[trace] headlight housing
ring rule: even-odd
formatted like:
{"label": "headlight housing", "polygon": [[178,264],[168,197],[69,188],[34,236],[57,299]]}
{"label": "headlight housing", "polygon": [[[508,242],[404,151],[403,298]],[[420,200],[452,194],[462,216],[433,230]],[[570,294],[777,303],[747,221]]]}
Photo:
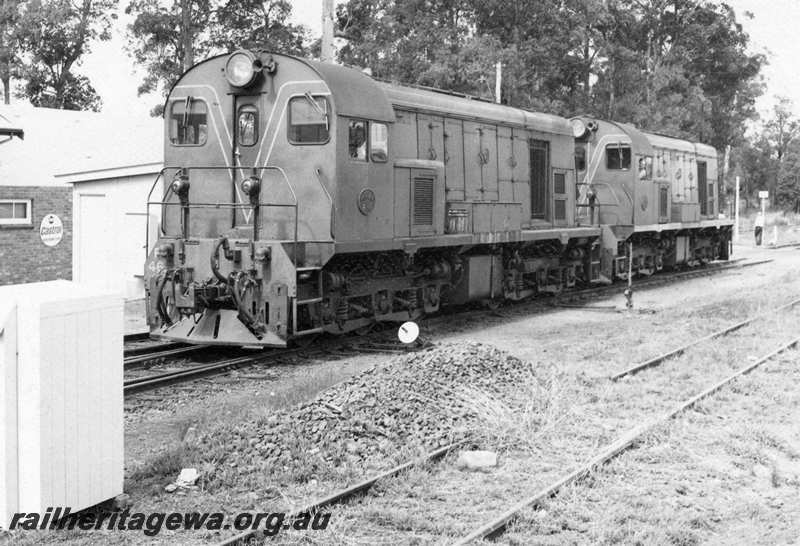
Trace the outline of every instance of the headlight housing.
{"label": "headlight housing", "polygon": [[581,119],[571,119],[572,130],[574,138],[581,138],[585,136],[589,132],[589,128],[587,126]]}
{"label": "headlight housing", "polygon": [[241,183],[241,188],[244,193],[249,196],[255,196],[259,194],[260,188],[260,179],[254,176],[244,179]]}
{"label": "headlight housing", "polygon": [[190,186],[188,178],[189,177],[185,175],[180,173],[176,175],[171,184],[171,188],[174,193],[178,195],[183,195],[187,194]]}
{"label": "headlight housing", "polygon": [[225,75],[227,80],[232,86],[243,88],[252,85],[255,81],[262,68],[262,63],[253,53],[247,50],[238,50],[230,55],[226,61],[225,70]]}

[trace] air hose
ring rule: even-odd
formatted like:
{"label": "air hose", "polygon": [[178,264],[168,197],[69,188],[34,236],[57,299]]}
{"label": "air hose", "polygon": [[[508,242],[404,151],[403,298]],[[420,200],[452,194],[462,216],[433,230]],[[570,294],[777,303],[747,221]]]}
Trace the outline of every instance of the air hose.
{"label": "air hose", "polygon": [[[245,306],[243,302],[243,293],[240,293],[240,282],[246,275],[242,272],[236,272],[231,274],[229,286],[238,311],[238,315],[240,319],[249,329],[255,333],[259,332],[263,330],[256,319]],[[246,280],[248,283],[253,281]],[[246,291],[246,285],[244,289]]]}
{"label": "air hose", "polygon": [[223,247],[226,259],[230,260],[233,256],[230,250],[227,237],[221,237],[217,242],[210,256],[210,267],[215,277],[223,284],[228,284],[228,279],[221,274],[219,270],[219,251],[220,247]]}
{"label": "air hose", "polygon": [[172,322],[167,311],[163,298],[163,290],[166,284],[168,278],[173,271],[174,270],[165,270],[161,279],[158,284],[156,295],[156,309],[163,323],[168,326],[172,325]]}

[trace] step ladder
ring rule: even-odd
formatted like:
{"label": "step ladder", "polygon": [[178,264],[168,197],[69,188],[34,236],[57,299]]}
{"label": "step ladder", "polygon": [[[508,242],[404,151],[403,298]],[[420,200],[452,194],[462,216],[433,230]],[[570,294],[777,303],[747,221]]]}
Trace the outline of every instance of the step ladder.
{"label": "step ladder", "polygon": [[[293,303],[293,327],[292,331],[294,336],[301,336],[314,334],[323,332],[324,328],[322,326],[301,330],[297,330],[297,322],[299,314],[299,309],[303,306],[319,305],[323,300],[322,267],[311,266],[309,267],[297,267],[296,272],[298,277],[301,273],[309,273],[313,276],[316,276],[317,293],[314,297],[303,299],[294,298]],[[321,313],[316,313],[317,317]]]}

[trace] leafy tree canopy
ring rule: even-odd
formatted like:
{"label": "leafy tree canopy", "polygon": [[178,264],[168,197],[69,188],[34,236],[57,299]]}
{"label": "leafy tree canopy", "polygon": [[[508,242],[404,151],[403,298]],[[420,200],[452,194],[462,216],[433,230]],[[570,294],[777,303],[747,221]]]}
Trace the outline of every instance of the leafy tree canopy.
{"label": "leafy tree canopy", "polygon": [[8,48],[16,50],[16,54],[8,53],[7,58],[14,63],[8,68],[25,83],[21,96],[29,99],[33,105],[65,109],[81,109],[100,110],[101,100],[87,78],[74,72],[82,56],[89,52],[90,45],[93,41],[109,39],[111,26],[116,16],[114,12],[116,0],[30,0],[23,3],[14,4],[13,18],[15,23],[14,28],[6,36]]}
{"label": "leafy tree canopy", "polygon": [[[288,23],[292,4],[287,0],[131,0],[125,12],[136,16],[129,28],[129,42],[134,58],[146,68],[146,75],[138,90],[139,95],[159,90],[166,94],[181,74],[198,60],[243,47],[265,49],[300,55],[305,54],[306,28]],[[158,104],[153,111],[153,115],[160,115],[162,106]]]}
{"label": "leafy tree canopy", "polygon": [[747,52],[748,38],[729,6],[702,0],[538,0],[534,2],[509,2],[503,0],[351,0],[337,9],[338,33],[348,41],[340,51],[341,62],[370,68],[376,77],[409,84],[432,85],[481,96],[492,96],[495,62],[503,61],[503,101],[516,106],[568,115],[586,113],[635,124],[639,127],[708,142],[719,149],[742,140],[743,121],[754,117],[753,102],[761,92],[759,71],[766,59]]}

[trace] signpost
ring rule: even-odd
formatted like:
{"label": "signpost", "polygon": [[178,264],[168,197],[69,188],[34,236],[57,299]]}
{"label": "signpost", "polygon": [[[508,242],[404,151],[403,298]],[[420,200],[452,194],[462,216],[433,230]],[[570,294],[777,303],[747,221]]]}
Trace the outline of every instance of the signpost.
{"label": "signpost", "polygon": [[760,200],[761,200],[761,212],[765,219],[766,205],[767,201],[769,197],[769,192],[764,190],[760,190],[758,195]]}

